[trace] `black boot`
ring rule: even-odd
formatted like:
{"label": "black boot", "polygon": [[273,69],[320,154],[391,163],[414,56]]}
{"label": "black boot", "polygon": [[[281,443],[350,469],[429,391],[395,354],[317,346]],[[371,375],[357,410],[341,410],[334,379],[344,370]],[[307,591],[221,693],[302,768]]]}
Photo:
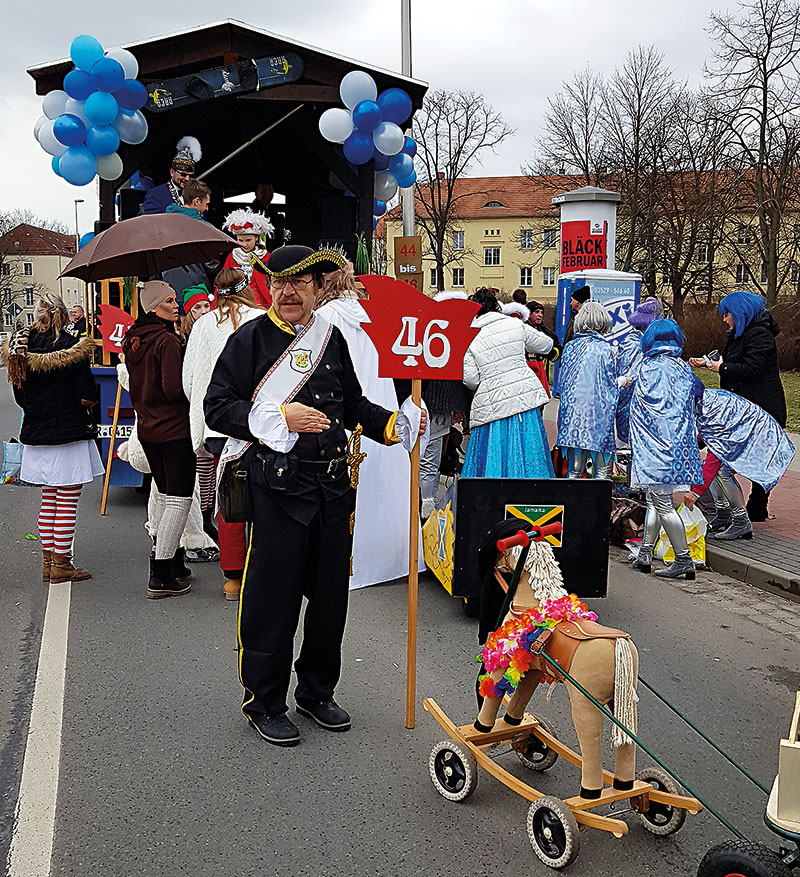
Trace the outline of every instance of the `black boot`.
{"label": "black boot", "polygon": [[185,563],[185,548],[179,547],[176,551],[171,560],[171,571],[174,578],[180,582],[184,583],[190,581],[192,577],[192,573]]}
{"label": "black boot", "polygon": [[203,527],[205,532],[215,543],[219,544],[218,530],[215,522],[214,509],[213,506],[202,511]]}
{"label": "black boot", "polygon": [[152,572],[148,585],[148,598],[152,599],[185,594],[191,590],[191,584],[178,581],[174,576],[172,570],[173,559],[152,559]]}

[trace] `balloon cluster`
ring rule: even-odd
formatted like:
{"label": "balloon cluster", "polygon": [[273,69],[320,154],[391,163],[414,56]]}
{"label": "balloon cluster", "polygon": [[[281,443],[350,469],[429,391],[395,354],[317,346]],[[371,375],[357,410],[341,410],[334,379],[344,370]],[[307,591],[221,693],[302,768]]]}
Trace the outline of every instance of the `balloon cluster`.
{"label": "balloon cluster", "polygon": [[330,142],[342,144],[345,159],[354,165],[362,165],[374,159],[375,172],[373,214],[373,226],[386,211],[386,202],[393,198],[399,188],[412,187],[417,179],[413,161],[418,148],[413,138],[405,136],[400,126],[411,116],[412,103],[408,94],[401,88],[390,88],[378,94],[376,83],[370,75],[362,71],[352,71],[345,75],[340,84],[340,96],[346,108],[330,108],[320,116],[319,127],[322,136]]}
{"label": "balloon cluster", "polygon": [[115,180],[123,173],[123,163],[117,152],[120,143],[137,144],[144,142],[148,132],[147,122],[141,110],[148,98],[147,88],[137,80],[138,64],[133,54],[120,47],[105,52],[99,40],[87,35],[80,35],[73,40],[70,47],[70,56],[75,66],[64,78],[63,89],[52,90],[44,97],[42,106],[43,114],[34,125],[34,136],[45,151],[52,156],[52,169],[56,174],[75,186],[87,185],[97,175],[106,180]]}

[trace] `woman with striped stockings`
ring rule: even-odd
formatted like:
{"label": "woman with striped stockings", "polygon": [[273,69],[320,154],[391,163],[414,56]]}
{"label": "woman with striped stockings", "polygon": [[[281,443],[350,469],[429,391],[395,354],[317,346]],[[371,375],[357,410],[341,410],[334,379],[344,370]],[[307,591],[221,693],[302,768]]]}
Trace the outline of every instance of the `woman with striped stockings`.
{"label": "woman with striped stockings", "polygon": [[96,388],[90,368],[93,343],[89,338],[78,338],[65,331],[69,318],[64,302],[56,295],[47,293],[36,302],[32,327],[16,332],[4,352],[16,401],[24,411],[20,438],[24,446],[20,476],[23,481],[43,486],[39,518],[39,529],[43,558],[42,576],[45,582],[58,583],[90,579],[90,572],[72,566],[72,554],[78,502],[83,484],[104,472],[94,439],[98,431],[90,416],[95,403]]}

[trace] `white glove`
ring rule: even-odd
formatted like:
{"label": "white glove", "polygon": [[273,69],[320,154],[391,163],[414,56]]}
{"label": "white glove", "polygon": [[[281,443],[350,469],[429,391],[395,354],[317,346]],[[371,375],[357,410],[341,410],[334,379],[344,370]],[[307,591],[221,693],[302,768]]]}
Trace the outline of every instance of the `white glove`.
{"label": "white glove", "polygon": [[430,435],[430,417],[426,425],[425,432],[420,435],[421,410],[425,410],[427,415],[427,407],[422,402],[422,409],[413,402],[412,398],[408,397],[404,402],[399,410],[395,425],[397,434],[403,447],[407,452],[411,452],[418,436],[420,437],[420,457],[424,454]]}

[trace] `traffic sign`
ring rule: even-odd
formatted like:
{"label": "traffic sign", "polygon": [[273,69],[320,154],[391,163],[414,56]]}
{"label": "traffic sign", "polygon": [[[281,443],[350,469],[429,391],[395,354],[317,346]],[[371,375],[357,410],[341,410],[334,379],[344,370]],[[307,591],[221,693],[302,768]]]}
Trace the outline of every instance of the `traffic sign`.
{"label": "traffic sign", "polygon": [[6,311],[10,316],[15,317],[22,313],[22,308],[15,302],[13,302],[6,307]]}

